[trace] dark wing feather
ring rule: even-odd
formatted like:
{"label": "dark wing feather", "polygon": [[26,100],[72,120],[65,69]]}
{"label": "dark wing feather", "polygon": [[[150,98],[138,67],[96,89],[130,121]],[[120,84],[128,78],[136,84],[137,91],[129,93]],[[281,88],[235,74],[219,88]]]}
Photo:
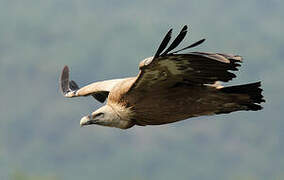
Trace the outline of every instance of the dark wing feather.
{"label": "dark wing feather", "polygon": [[169,42],[171,38],[172,30],[173,29],[170,29],[164,38],[159,47],[157,51],[154,56],[155,57],[161,56],[160,55],[164,49],[165,49]]}
{"label": "dark wing feather", "polygon": [[70,90],[69,83],[69,70],[68,66],[64,66],[63,70],[62,71],[60,79],[60,83],[61,91],[62,91],[64,95]]}
{"label": "dark wing feather", "polygon": [[217,53],[213,53],[193,52],[194,53],[182,54],[172,54],[155,58],[155,61],[148,59],[145,60],[146,63],[140,62],[140,72],[138,76],[131,89],[136,89],[145,90],[150,89],[167,87],[171,87],[178,83],[194,85],[214,84],[216,81],[220,81],[227,82],[236,77],[233,73],[228,71],[236,71],[238,66],[240,66],[241,58],[240,56],[227,55],[222,55]]}
{"label": "dark wing feather", "polygon": [[97,100],[102,103],[105,101],[109,94],[109,92],[107,91],[100,91],[102,92],[93,93],[92,96]]}
{"label": "dark wing feather", "polygon": [[173,53],[177,53],[184,50],[195,47],[201,44],[206,40],[204,39],[202,39],[186,47],[176,51],[172,52]]}
{"label": "dark wing feather", "polygon": [[65,95],[70,92],[75,91],[79,89],[79,87],[73,80],[69,81],[69,70],[68,66],[64,66],[64,67],[61,74],[60,81],[60,86],[63,93]]}
{"label": "dark wing feather", "polygon": [[70,89],[74,89],[75,90],[79,89],[79,87],[75,81],[71,80],[69,83]]}
{"label": "dark wing feather", "polygon": [[168,48],[161,56],[163,56],[170,52],[172,50],[176,48],[182,41],[186,35],[187,33],[187,26],[185,25],[182,29],[178,36],[176,38]]}

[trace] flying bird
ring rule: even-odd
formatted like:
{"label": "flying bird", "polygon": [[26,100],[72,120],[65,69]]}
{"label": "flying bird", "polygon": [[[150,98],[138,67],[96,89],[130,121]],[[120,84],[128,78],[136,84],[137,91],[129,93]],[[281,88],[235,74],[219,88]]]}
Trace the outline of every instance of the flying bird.
{"label": "flying bird", "polygon": [[208,115],[223,114],[238,111],[257,111],[262,109],[260,104],[265,101],[261,93],[262,91],[260,82],[226,87],[223,87],[220,82],[228,82],[237,76],[231,71],[237,71],[242,61],[242,57],[237,55],[218,53],[198,52],[180,53],[180,52],[199,45],[205,41],[205,38],[181,49],[175,50],[185,37],[189,28],[185,25],[180,32],[170,45],[169,44],[172,34],[172,28],[166,34],[154,56],[142,60],[139,65],[139,72],[136,77],[132,77],[95,82],[80,88],[75,81],[69,79],[69,70],[68,66],[64,66],[60,79],[60,85],[64,96],[70,98],[82,96],[92,96],[97,100],[102,103],[107,100],[106,104],[89,115],[83,117],[80,122],[81,126],[96,124],[99,125],[123,129],[127,129],[134,126],[159,125],[171,123],[194,117]]}

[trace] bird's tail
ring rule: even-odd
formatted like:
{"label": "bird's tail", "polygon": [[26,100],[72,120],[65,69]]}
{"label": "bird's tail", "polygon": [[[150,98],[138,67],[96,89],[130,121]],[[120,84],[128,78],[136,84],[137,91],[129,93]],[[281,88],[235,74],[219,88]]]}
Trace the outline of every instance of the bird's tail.
{"label": "bird's tail", "polygon": [[[223,107],[221,111],[217,112],[220,113],[228,113],[234,111],[242,110],[253,111],[261,110],[262,108],[263,107],[259,104],[266,101],[263,98],[261,86],[261,82],[255,82],[255,83],[233,86],[221,88],[220,91],[231,96],[232,98],[232,105],[235,103],[234,108],[230,107],[226,108],[227,107]],[[228,104],[224,104],[224,106],[229,106],[230,103],[226,103]]]}

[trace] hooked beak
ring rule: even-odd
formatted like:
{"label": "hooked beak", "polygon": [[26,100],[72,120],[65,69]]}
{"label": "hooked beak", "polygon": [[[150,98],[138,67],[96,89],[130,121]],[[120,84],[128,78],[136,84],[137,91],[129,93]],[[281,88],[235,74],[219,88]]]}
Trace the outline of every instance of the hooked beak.
{"label": "hooked beak", "polygon": [[83,116],[85,117],[81,118],[80,123],[80,127],[87,126],[87,125],[96,124],[96,120],[94,120],[90,119],[90,118],[89,114],[88,116]]}

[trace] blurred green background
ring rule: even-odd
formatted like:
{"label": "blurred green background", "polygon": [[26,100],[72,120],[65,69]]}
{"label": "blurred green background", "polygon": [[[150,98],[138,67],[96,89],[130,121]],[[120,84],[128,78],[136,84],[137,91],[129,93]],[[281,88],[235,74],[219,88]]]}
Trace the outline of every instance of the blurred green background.
{"label": "blurred green background", "polygon": [[[240,0],[236,1],[216,0],[175,0],[138,1],[126,0],[119,1],[111,0],[0,0],[0,167],[0,180],[69,180],[108,179],[125,180],[132,179],[139,180],[154,179],[159,180],[186,179],[235,180],[251,180],[284,179],[284,124],[283,112],[284,43],[283,29],[284,25],[284,0]],[[164,35],[170,28],[174,28],[176,35],[185,23],[190,26],[190,32],[183,45],[189,44],[202,38],[207,38],[206,42],[191,51],[203,51],[241,54],[244,58],[243,66],[237,74],[238,78],[228,84],[238,84],[262,80],[266,102],[262,111],[256,112],[236,112],[232,114],[198,118],[162,126],[135,127],[125,131],[117,129],[95,126],[79,128],[79,119],[102,105],[90,97],[86,98],[65,99],[60,93],[58,83],[59,74],[65,63],[71,67],[71,77],[81,86],[93,81],[137,75],[139,61],[154,54]]]}

